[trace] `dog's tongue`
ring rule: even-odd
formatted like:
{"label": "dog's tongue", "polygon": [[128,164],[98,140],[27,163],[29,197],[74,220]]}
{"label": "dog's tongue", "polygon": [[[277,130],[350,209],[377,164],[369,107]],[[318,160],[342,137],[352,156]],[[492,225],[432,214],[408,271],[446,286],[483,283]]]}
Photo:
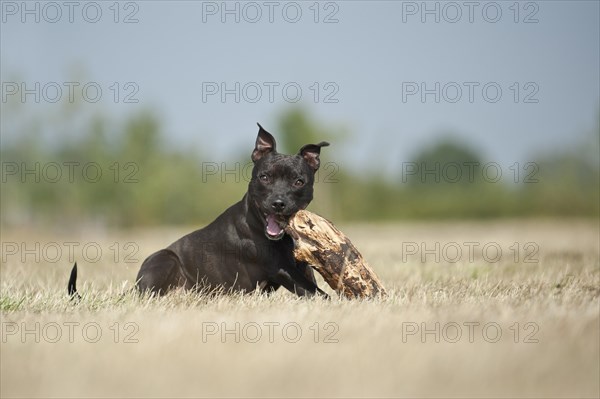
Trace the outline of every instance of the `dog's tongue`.
{"label": "dog's tongue", "polygon": [[275,215],[271,214],[266,217],[267,225],[267,233],[271,236],[275,237],[281,234],[283,230],[279,225],[276,220]]}

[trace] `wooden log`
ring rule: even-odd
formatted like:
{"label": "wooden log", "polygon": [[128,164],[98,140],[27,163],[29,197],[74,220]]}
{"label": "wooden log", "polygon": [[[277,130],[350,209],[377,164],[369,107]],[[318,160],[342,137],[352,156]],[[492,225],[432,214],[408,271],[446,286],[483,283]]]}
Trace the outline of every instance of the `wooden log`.
{"label": "wooden log", "polygon": [[301,210],[292,218],[286,231],[294,240],[295,246],[294,255],[297,260],[306,262],[322,275],[325,280],[336,292],[349,298],[372,298],[378,296],[387,296],[387,292],[374,272],[350,240],[329,221],[324,218],[309,211]]}

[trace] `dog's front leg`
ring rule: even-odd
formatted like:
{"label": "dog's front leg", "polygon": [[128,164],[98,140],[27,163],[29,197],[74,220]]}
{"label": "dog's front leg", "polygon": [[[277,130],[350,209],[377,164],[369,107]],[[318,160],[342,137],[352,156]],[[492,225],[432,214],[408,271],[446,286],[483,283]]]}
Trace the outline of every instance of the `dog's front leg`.
{"label": "dog's front leg", "polygon": [[271,277],[271,281],[281,285],[290,291],[302,297],[304,296],[311,297],[318,294],[329,300],[329,295],[320,289],[318,287],[315,283],[307,279],[307,278],[303,273],[296,269],[280,269]]}

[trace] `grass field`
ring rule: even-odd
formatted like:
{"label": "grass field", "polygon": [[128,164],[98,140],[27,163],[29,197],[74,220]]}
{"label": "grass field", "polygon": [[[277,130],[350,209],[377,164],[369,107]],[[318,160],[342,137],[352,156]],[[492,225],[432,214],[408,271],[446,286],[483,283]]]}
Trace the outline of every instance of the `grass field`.
{"label": "grass field", "polygon": [[[599,231],[598,221],[570,221],[534,220],[528,221],[455,222],[339,226],[352,240],[384,282],[390,298],[367,301],[301,299],[281,290],[271,296],[260,295],[205,297],[179,291],[160,299],[135,296],[129,291],[143,257],[173,241],[189,229],[164,229],[149,231],[90,231],[84,232],[2,231],[1,298],[2,339],[0,365],[2,397],[310,397],[600,397],[600,286]],[[85,296],[79,305],[71,303],[66,296],[66,284],[71,265],[69,247],[79,264],[79,290]],[[97,259],[83,249],[101,249],[102,255]]]}

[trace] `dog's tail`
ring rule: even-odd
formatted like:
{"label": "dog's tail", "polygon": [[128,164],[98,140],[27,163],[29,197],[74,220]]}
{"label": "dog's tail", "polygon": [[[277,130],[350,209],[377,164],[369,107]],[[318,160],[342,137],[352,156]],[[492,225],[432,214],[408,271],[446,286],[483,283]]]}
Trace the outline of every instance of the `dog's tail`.
{"label": "dog's tail", "polygon": [[68,283],[68,293],[72,301],[73,300],[77,300],[77,301],[81,299],[81,295],[77,292],[76,284],[77,276],[77,264],[76,261],[72,269]]}

